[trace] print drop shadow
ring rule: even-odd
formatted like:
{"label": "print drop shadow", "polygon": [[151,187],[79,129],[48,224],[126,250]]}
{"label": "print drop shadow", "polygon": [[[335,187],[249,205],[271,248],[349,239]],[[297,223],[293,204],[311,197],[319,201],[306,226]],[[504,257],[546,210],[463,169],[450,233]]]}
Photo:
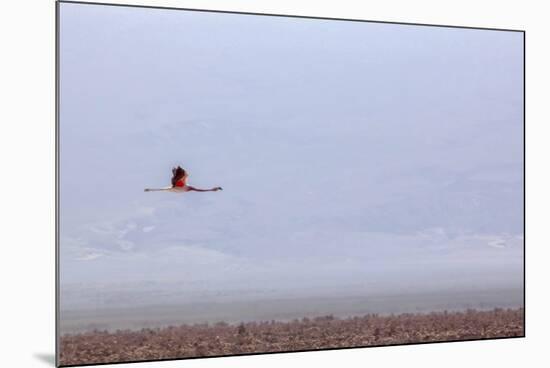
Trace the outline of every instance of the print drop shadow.
{"label": "print drop shadow", "polygon": [[34,356],[35,358],[44,362],[50,365],[51,366],[55,366],[55,354],[47,353],[35,353]]}

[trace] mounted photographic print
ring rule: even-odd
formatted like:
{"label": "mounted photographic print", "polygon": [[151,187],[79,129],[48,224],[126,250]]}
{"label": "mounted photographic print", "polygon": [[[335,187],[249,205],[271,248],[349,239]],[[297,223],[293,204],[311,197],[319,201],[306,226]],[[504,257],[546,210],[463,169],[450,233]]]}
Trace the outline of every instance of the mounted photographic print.
{"label": "mounted photographic print", "polygon": [[57,5],[57,365],[65,366],[486,339],[524,337],[524,31],[117,5],[60,1]]}

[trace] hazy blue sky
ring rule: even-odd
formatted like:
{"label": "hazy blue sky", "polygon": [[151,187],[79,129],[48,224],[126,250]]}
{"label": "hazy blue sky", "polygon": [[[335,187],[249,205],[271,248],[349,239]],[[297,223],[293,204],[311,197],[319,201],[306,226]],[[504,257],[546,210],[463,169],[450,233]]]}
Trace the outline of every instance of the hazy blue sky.
{"label": "hazy blue sky", "polygon": [[[164,281],[203,282],[212,287],[255,284],[264,286],[350,284],[366,280],[380,284],[425,286],[428,281],[449,285],[521,285],[523,228],[522,33],[507,32],[113,7],[61,4],[60,73],[61,221],[61,283],[90,282]],[[222,186],[225,191],[213,193],[143,193],[143,188],[168,186],[173,165],[180,164],[190,172],[190,184],[201,187]]]}

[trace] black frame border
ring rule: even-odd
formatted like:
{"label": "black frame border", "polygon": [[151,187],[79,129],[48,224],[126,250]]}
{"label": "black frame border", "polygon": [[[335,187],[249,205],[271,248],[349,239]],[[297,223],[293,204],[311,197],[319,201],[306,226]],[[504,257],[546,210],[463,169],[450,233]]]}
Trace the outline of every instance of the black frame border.
{"label": "black frame border", "polygon": [[[144,5],[63,0],[55,0],[55,7],[55,367],[74,367],[168,361],[180,361],[198,359],[248,356],[272,354],[341,350],[418,345],[439,344],[459,342],[490,341],[510,339],[521,339],[526,337],[526,197],[526,44],[526,30],[484,27],[389,21],[371,20],[351,18],[340,18],[298,15],[221,10]],[[64,365],[60,365],[60,343],[59,326],[60,314],[59,291],[59,278],[60,234],[59,228],[60,208],[60,192],[59,188],[60,170],[60,67],[60,4],[72,4],[165,10],[166,10],[259,16],[293,18],[319,20],[344,21],[407,26],[434,27],[490,31],[515,32],[523,34],[523,311],[523,335],[519,336],[472,339],[420,342],[397,344],[339,347],[320,349],[311,349],[222,355],[144,360],[135,360],[118,362]]]}

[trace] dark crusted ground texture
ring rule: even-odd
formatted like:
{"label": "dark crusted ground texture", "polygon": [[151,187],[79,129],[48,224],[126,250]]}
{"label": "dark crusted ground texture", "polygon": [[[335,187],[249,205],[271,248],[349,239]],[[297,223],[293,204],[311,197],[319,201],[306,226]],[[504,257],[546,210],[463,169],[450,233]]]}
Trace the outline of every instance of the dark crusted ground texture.
{"label": "dark crusted ground texture", "polygon": [[424,314],[405,314],[382,316],[374,314],[343,319],[327,316],[283,322],[275,321],[251,322],[232,325],[225,323],[172,326],[154,329],[106,331],[97,331],[61,336],[61,345],[60,365],[70,365],[167,359],[288,351],[403,344],[523,336],[523,308],[515,309],[496,309],[488,311],[469,310],[461,312],[443,312]]}

